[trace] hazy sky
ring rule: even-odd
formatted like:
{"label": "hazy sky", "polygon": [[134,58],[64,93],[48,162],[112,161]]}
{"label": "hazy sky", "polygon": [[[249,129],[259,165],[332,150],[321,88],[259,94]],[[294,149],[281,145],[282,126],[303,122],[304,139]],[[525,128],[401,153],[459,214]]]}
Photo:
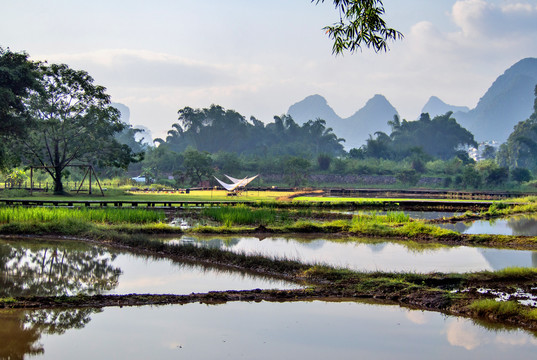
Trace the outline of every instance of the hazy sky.
{"label": "hazy sky", "polygon": [[434,95],[451,104],[473,107],[495,79],[514,63],[525,57],[537,57],[537,0],[384,0],[388,24],[403,32],[405,39],[392,44],[388,53],[377,54],[370,50],[336,57],[331,54],[331,43],[321,28],[339,19],[331,0],[316,6],[308,0],[158,0],[147,1],[91,0],[0,0],[0,46],[28,52],[33,59],[69,64],[73,68],[86,70],[94,77],[97,84],[105,86],[114,101],[127,105],[131,111],[131,124],[149,126],[155,136],[164,136],[177,118],[177,110],[186,106],[197,108],[218,104],[227,109],[234,109],[248,118],[252,115],[267,123],[276,115],[284,114],[290,105],[312,94],[321,94],[341,117],[350,116],[376,94],[384,94],[406,120],[416,119],[429,96]]}

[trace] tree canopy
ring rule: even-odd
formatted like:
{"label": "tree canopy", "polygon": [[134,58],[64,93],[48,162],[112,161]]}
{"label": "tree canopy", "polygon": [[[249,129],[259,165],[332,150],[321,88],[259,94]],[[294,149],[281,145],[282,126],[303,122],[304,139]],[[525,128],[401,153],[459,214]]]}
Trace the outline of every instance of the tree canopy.
{"label": "tree canopy", "polygon": [[452,111],[445,114],[438,116],[431,120],[429,114],[425,113],[421,115],[419,120],[415,121],[401,121],[397,115],[388,124],[392,127],[392,131],[390,135],[380,132],[375,133],[375,139],[371,135],[362,151],[366,156],[371,157],[391,159],[400,159],[411,156],[418,156],[422,157],[424,154],[446,160],[456,155],[458,149],[462,146],[478,146],[472,134],[457,123],[455,119],[451,117]]}
{"label": "tree canopy", "polygon": [[[24,53],[14,53],[8,49],[6,50],[0,47],[0,137],[13,136],[24,136],[28,127],[29,118],[27,115],[23,100],[28,95],[30,91],[39,89],[38,74],[37,70],[38,64],[28,60],[28,55]],[[4,146],[5,142],[0,143],[0,168],[4,168],[7,164],[7,157],[6,150]]]}
{"label": "tree canopy", "polygon": [[266,124],[252,117],[248,122],[245,117],[233,110],[226,110],[218,105],[212,105],[208,108],[194,109],[188,107],[178,110],[179,122],[172,125],[172,130],[168,131],[167,140],[159,139],[154,140],[159,144],[167,146],[171,151],[182,152],[189,146],[196,150],[216,153],[221,151],[226,152],[264,156],[279,155],[285,154],[312,158],[321,153],[337,156],[345,153],[341,144],[343,139],[338,138],[322,119],[311,120],[300,126],[288,115],[274,116],[274,123]]}
{"label": "tree canopy", "polygon": [[46,170],[54,180],[54,192],[59,193],[63,192],[62,177],[66,167],[75,162],[100,166],[108,166],[125,167],[130,163],[138,160],[137,154],[133,153],[129,146],[120,144],[114,136],[128,126],[120,121],[118,110],[110,106],[110,97],[106,92],[104,87],[93,84],[93,79],[86,71],[74,70],[63,64],[40,65],[40,81],[43,91],[31,93],[25,100],[25,105],[32,124],[28,129],[28,137],[13,137],[13,143],[19,147],[26,161],[31,165],[48,166]]}
{"label": "tree canopy", "polygon": [[534,111],[529,118],[515,125],[514,130],[508,138],[507,142],[501,145],[497,155],[498,164],[511,168],[517,168],[517,167],[535,170],[537,169],[537,85],[535,88],[535,94]]}
{"label": "tree canopy", "polygon": [[[382,17],[386,11],[381,0],[334,0],[334,6],[339,12],[340,18],[338,22],[324,28],[329,36],[333,41],[333,54],[340,54],[347,50],[352,53],[365,47],[371,48],[376,52],[388,50],[388,41],[391,40],[403,39],[403,34],[395,29],[388,27],[385,21]],[[326,2],[323,0],[310,0],[317,4]]]}

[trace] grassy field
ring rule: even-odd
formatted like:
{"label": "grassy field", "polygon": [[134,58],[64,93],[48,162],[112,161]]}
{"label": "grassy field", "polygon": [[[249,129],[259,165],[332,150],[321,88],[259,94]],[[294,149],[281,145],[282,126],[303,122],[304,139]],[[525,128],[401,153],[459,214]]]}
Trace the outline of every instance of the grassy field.
{"label": "grassy field", "polygon": [[[99,193],[95,193],[91,195],[85,194],[54,195],[51,193],[34,193],[31,197],[27,196],[23,197],[38,200],[49,200],[53,199],[62,200],[73,200],[77,199],[86,200],[99,200],[103,199],[109,201],[117,200],[134,201],[160,201],[164,200],[179,201],[273,201],[281,197],[285,197],[295,194],[292,192],[266,191],[246,191],[237,196],[227,196],[227,191],[223,190],[194,190],[187,194],[182,194],[178,192],[152,191],[146,191],[126,192],[115,190],[104,191],[104,197]],[[2,192],[0,192],[0,198],[6,198]],[[18,198],[11,196],[9,198]]]}
{"label": "grassy field", "polygon": [[382,202],[414,201],[418,200],[421,201],[432,201],[455,202],[490,202],[490,200],[480,200],[458,199],[450,199],[428,198],[422,198],[418,199],[414,198],[375,198],[353,197],[325,197],[303,196],[298,196],[293,199],[293,201],[302,202],[364,202],[369,202],[373,201]]}

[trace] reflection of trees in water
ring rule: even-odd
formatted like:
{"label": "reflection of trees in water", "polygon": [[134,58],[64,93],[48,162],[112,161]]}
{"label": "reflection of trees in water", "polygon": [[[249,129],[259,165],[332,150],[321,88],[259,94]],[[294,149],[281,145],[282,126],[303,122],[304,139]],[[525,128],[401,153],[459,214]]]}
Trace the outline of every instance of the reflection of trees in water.
{"label": "reflection of trees in water", "polygon": [[71,329],[81,329],[91,320],[90,315],[102,311],[98,309],[83,308],[85,309],[70,309],[64,310],[52,309],[28,311],[22,310],[0,310],[0,359],[24,359],[25,355],[36,355],[43,354],[45,351],[42,345],[38,342],[43,334],[62,334]]}
{"label": "reflection of trees in water", "polygon": [[463,233],[472,226],[473,222],[456,222],[458,223],[453,223],[437,224],[435,225],[442,228],[458,232],[462,234]]}
{"label": "reflection of trees in water", "polygon": [[536,236],[537,234],[537,218],[534,216],[524,216],[520,217],[511,218],[507,221],[507,225],[512,229],[515,235]]}
{"label": "reflection of trees in water", "polygon": [[56,243],[47,243],[9,242],[1,241],[0,246],[0,296],[47,295],[71,295],[81,293],[92,294],[110,290],[117,286],[121,270],[111,264],[116,255],[97,247],[87,246],[81,244],[71,245]]}

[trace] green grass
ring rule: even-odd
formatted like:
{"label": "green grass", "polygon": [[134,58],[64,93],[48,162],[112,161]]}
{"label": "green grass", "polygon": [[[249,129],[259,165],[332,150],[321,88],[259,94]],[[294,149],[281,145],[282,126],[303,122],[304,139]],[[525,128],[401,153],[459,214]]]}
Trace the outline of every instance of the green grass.
{"label": "green grass", "polygon": [[288,213],[284,211],[278,211],[273,208],[252,208],[243,204],[233,206],[204,208],[201,212],[202,216],[208,217],[228,227],[235,225],[250,225],[259,224],[264,225],[273,224],[277,221],[285,221],[288,217]]}
{"label": "green grass", "polygon": [[[94,200],[119,201],[123,200],[128,201],[225,201],[275,201],[277,198],[294,194],[294,192],[266,191],[246,191],[238,196],[227,196],[227,191],[217,190],[191,190],[189,194],[184,193],[167,191],[127,191],[109,190],[104,192],[104,198],[97,188],[93,195],[72,193],[64,195],[55,195],[51,193],[34,192],[30,199],[41,200]],[[1,191],[0,197],[4,198]]]}
{"label": "green grass", "polygon": [[0,224],[6,224],[19,222],[26,223],[34,223],[75,221],[113,224],[124,223],[130,223],[143,224],[148,223],[161,222],[165,220],[165,215],[163,211],[152,211],[141,209],[117,209],[113,208],[101,209],[89,209],[83,208],[77,209],[36,207],[32,208],[20,207],[0,207]]}

